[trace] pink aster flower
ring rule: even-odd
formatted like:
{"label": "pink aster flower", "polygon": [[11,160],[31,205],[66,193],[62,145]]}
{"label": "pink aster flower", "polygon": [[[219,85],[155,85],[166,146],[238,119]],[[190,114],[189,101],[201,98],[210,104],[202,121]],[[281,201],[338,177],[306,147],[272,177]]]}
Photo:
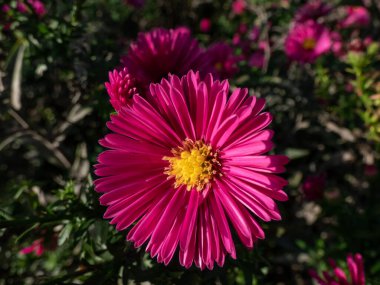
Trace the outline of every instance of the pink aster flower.
{"label": "pink aster flower", "polygon": [[295,20],[298,22],[305,22],[309,20],[316,20],[319,18],[329,14],[331,12],[332,8],[330,5],[325,3],[320,0],[311,0],[298,9],[295,16]]}
{"label": "pink aster flower", "polygon": [[230,228],[231,224],[244,245],[251,249],[256,240],[264,238],[264,233],[255,216],[264,221],[280,220],[281,216],[274,200],[287,201],[287,195],[281,190],[288,182],[275,174],[285,171],[284,166],[288,161],[287,157],[279,155],[265,155],[273,146],[271,139],[274,132],[266,129],[272,119],[270,114],[262,111],[265,101],[249,95],[247,89],[236,89],[230,95],[228,81],[215,81],[210,73],[202,81],[199,73],[190,72],[183,77],[171,76],[157,84],[151,84],[148,100],[137,95],[133,97],[133,104],[121,109],[117,115],[113,115],[107,126],[113,132],[100,141],[101,146],[110,148],[99,155],[95,173],[102,178],[95,180],[95,191],[102,193],[100,203],[108,207],[103,218],[110,219],[118,231],[128,229],[127,240],[132,241],[137,248],[146,243],[146,251],[160,262],[169,263],[175,252],[179,252],[179,263],[187,268],[194,264],[198,267],[212,269],[215,262],[222,267],[227,254],[236,259],[235,247]]}
{"label": "pink aster flower", "polygon": [[40,17],[44,16],[47,12],[45,7],[43,3],[41,1],[37,0],[28,0],[28,2],[32,7],[36,15]]}
{"label": "pink aster flower", "polygon": [[109,72],[109,82],[105,83],[106,88],[108,93],[110,97],[110,101],[115,110],[118,111],[123,107],[131,103],[133,95],[139,94],[137,83],[136,81],[128,71],[126,67],[119,71],[114,69],[112,72]]}
{"label": "pink aster flower", "polygon": [[309,271],[310,276],[315,280],[321,285],[365,285],[365,277],[363,259],[361,255],[357,253],[354,256],[350,254],[347,257],[347,266],[351,277],[347,277],[347,276],[343,269],[339,268],[334,260],[330,259],[329,262],[333,270],[331,273],[324,271],[321,277],[317,273],[314,269]]}
{"label": "pink aster flower", "polygon": [[1,10],[3,13],[7,13],[11,11],[11,9],[9,5],[7,4],[3,4]]}
{"label": "pink aster flower", "polygon": [[18,12],[19,12],[23,14],[28,13],[29,10],[27,6],[24,2],[20,1],[18,1],[17,4],[16,9],[17,7]]}
{"label": "pink aster flower", "polygon": [[140,83],[147,86],[153,82],[158,82],[169,74],[182,75],[186,74],[190,70],[199,70],[204,76],[209,70],[209,63],[204,51],[199,47],[198,43],[191,35],[189,29],[181,27],[181,28],[166,30],[168,29],[158,28],[146,33],[140,33],[136,42],[131,44],[128,54],[122,58],[122,62]]}
{"label": "pink aster flower", "polygon": [[365,7],[359,6],[348,6],[343,9],[345,9],[346,17],[340,22],[340,26],[343,28],[356,27],[365,27],[369,25],[370,23],[370,15],[368,11]]}
{"label": "pink aster flower", "polygon": [[248,61],[248,64],[253,67],[259,68],[263,68],[265,61],[265,51],[260,49],[259,49],[255,51],[254,51],[250,57]]}
{"label": "pink aster flower", "polygon": [[233,13],[237,15],[240,15],[244,12],[246,8],[246,4],[245,0],[234,0],[234,2],[232,4],[232,9]]}
{"label": "pink aster flower", "polygon": [[37,256],[41,256],[44,252],[45,250],[43,244],[43,238],[42,238],[35,240],[31,245],[26,247],[21,250],[20,251],[19,253],[24,255],[33,253],[37,255]]}
{"label": "pink aster flower", "polygon": [[214,74],[219,78],[224,79],[232,77],[238,70],[237,64],[240,60],[240,58],[234,54],[234,50],[228,44],[220,42],[213,45],[208,49],[207,53],[209,56],[210,62],[214,69]]}
{"label": "pink aster flower", "polygon": [[208,18],[204,18],[200,20],[199,27],[201,31],[201,32],[206,33],[208,33],[211,29],[211,20]]}
{"label": "pink aster flower", "polygon": [[331,39],[329,30],[323,26],[313,21],[309,21],[305,23],[297,23],[289,33],[286,39],[285,44],[285,51],[287,55],[290,59],[304,63],[314,62],[316,58],[329,51],[331,47]]}
{"label": "pink aster flower", "polygon": [[322,175],[307,176],[302,186],[302,191],[306,199],[312,201],[318,200],[322,198],[326,185],[326,175],[324,174],[320,174]]}

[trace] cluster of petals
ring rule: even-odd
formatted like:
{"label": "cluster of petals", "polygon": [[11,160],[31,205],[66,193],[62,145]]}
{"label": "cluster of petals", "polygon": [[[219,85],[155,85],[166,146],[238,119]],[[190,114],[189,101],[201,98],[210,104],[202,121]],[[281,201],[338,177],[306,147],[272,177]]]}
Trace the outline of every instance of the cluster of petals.
{"label": "cluster of petals", "polygon": [[232,47],[225,43],[220,42],[212,45],[207,51],[208,56],[210,61],[210,63],[213,69],[213,73],[217,78],[222,79],[227,79],[231,77],[239,70],[237,65],[240,60],[240,57],[236,56]]}
{"label": "cluster of petals", "polygon": [[124,67],[120,70],[114,70],[109,73],[109,82],[105,83],[106,88],[108,93],[110,97],[110,102],[116,111],[119,111],[122,107],[127,105],[131,103],[132,98],[135,94],[139,94],[139,89],[138,84],[135,78],[129,73],[128,69]]}
{"label": "cluster of petals", "polygon": [[297,61],[303,63],[310,63],[314,62],[317,58],[326,53],[330,51],[332,43],[330,31],[325,27],[313,21],[309,21],[304,23],[296,23],[287,36],[285,43],[285,51],[288,57],[292,60]]}
{"label": "cluster of petals", "polygon": [[190,32],[187,28],[182,27],[174,29],[157,28],[145,33],[140,33],[137,40],[131,44],[127,55],[122,58],[122,66],[109,73],[109,82],[106,83],[106,88],[110,97],[111,103],[117,112],[123,106],[128,105],[132,96],[137,93],[144,97],[149,93],[149,84],[159,82],[162,78],[166,78],[170,74],[180,76],[184,75],[190,70],[199,71],[202,78],[208,73],[212,73],[216,78],[221,79],[231,78],[238,70],[237,62],[241,59],[234,54],[234,50],[228,45],[224,43],[216,43],[206,50],[201,48],[196,40],[191,36]]}
{"label": "cluster of petals", "polygon": [[332,10],[332,6],[320,0],[311,0],[302,6],[298,9],[295,16],[295,20],[298,22],[305,22],[311,20],[316,20],[320,18],[321,17],[328,15]]}
{"label": "cluster of petals", "polygon": [[371,18],[369,12],[365,7],[359,6],[347,6],[345,7],[344,8],[345,16],[343,20],[339,23],[342,28],[359,27],[366,27],[370,24]]}
{"label": "cluster of petals", "polygon": [[205,51],[201,48],[196,40],[192,36],[190,30],[184,27],[180,27],[175,29],[156,28],[146,33],[140,33],[136,41],[131,44],[127,55],[122,58],[122,65],[127,68],[132,75],[143,85],[147,86],[151,83],[158,82],[169,74],[174,74],[179,76],[184,75],[190,70],[195,70],[199,71],[204,75],[209,72],[209,62]]}
{"label": "cluster of petals", "polygon": [[354,254],[356,255],[349,254],[347,257],[347,264],[350,275],[350,277],[348,277],[342,268],[338,267],[335,261],[330,258],[329,263],[332,268],[332,272],[323,271],[320,277],[315,270],[310,270],[309,273],[312,278],[320,285],[365,285],[365,281],[364,264],[361,254]]}
{"label": "cluster of petals", "polygon": [[[282,188],[287,184],[286,180],[276,175],[285,170],[284,166],[288,160],[286,156],[265,154],[273,148],[271,140],[274,131],[266,129],[273,117],[263,110],[266,101],[249,95],[247,89],[236,89],[230,94],[228,81],[215,81],[210,73],[204,79],[198,74],[191,71],[182,77],[171,75],[159,83],[150,85],[150,91],[146,98],[135,95],[132,103],[113,115],[107,125],[112,132],[99,142],[108,149],[99,155],[95,173],[99,178],[95,182],[95,190],[101,194],[100,203],[108,207],[103,218],[111,219],[110,223],[115,224],[118,231],[128,230],[127,240],[132,241],[137,248],[146,245],[146,251],[159,262],[169,263],[175,253],[179,252],[179,263],[187,268],[193,264],[202,269],[207,268],[212,269],[215,263],[222,267],[227,254],[236,259],[236,251],[230,225],[232,225],[243,244],[252,249],[256,240],[264,238],[264,233],[256,218],[266,221],[281,219],[275,200],[284,201],[288,199]],[[218,165],[217,173],[200,189],[194,187],[190,188],[183,184],[175,186],[176,178],[168,175],[166,170],[170,167],[167,157],[173,156],[173,149],[181,148],[185,142],[197,142],[205,145],[217,155]]]}
{"label": "cluster of petals", "polygon": [[44,240],[45,239],[41,238],[36,240],[32,242],[32,244],[22,249],[21,249],[19,253],[24,255],[33,253],[37,256],[41,256],[44,253],[45,249],[43,244]]}

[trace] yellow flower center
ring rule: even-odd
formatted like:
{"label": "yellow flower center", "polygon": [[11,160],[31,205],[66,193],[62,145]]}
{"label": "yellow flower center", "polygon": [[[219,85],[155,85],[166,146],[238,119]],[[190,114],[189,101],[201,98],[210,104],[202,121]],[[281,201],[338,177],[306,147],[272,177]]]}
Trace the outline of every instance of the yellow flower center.
{"label": "yellow flower center", "polygon": [[188,191],[195,188],[199,191],[203,190],[206,185],[213,179],[218,172],[218,167],[220,164],[218,161],[218,154],[212,150],[211,146],[205,144],[201,141],[194,142],[190,140],[185,140],[182,147],[176,148],[172,150],[173,156],[169,157],[165,156],[163,159],[169,161],[169,166],[165,169],[165,173],[170,177],[175,177],[174,187],[177,188],[182,185],[185,185]]}
{"label": "yellow flower center", "polygon": [[214,64],[215,69],[219,72],[222,70],[223,66],[224,65],[220,62],[218,62]]}
{"label": "yellow flower center", "polygon": [[308,38],[304,40],[303,44],[303,48],[307,50],[311,50],[315,48],[316,43],[315,39],[311,38]]}

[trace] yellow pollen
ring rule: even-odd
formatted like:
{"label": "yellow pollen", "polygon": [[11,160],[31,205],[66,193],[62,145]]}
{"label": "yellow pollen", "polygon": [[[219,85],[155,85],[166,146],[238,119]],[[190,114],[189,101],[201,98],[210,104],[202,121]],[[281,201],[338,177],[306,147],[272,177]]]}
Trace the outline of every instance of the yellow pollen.
{"label": "yellow pollen", "polygon": [[315,48],[316,43],[315,39],[311,38],[308,38],[304,40],[302,46],[303,44],[303,48],[307,50],[311,50]]}
{"label": "yellow pollen", "polygon": [[211,146],[205,144],[201,141],[194,142],[190,140],[184,140],[183,146],[172,150],[174,156],[170,157],[165,156],[163,159],[169,161],[169,166],[165,170],[165,174],[167,174],[169,178],[174,177],[175,181],[174,185],[177,189],[180,185],[185,185],[188,191],[195,188],[199,191],[203,190],[206,185],[212,180],[217,172],[217,167],[220,165],[217,159],[217,153],[212,151]]}

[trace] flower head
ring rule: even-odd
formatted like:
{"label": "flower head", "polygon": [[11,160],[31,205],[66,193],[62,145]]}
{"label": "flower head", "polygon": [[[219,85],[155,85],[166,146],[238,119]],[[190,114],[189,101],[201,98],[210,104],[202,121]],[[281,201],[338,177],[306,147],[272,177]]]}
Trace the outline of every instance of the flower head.
{"label": "flower head", "polygon": [[11,7],[7,4],[3,4],[1,8],[1,10],[3,13],[7,13],[11,11]]}
{"label": "flower head", "polygon": [[325,3],[320,0],[311,0],[298,9],[295,16],[295,20],[298,22],[305,22],[309,20],[316,20],[319,18],[329,14],[331,12],[332,8],[330,5]]}
{"label": "flower head", "polygon": [[301,62],[306,63],[314,62],[316,58],[329,51],[331,47],[331,39],[329,30],[323,26],[312,21],[308,21],[310,22],[296,24],[293,29],[289,33],[285,42],[285,51],[288,57],[293,60]]}
{"label": "flower head", "polygon": [[132,96],[139,94],[137,82],[129,72],[127,68],[123,68],[121,71],[115,70],[111,71],[113,72],[109,72],[109,82],[105,83],[106,88],[108,93],[110,97],[110,101],[115,110],[118,111],[124,106],[128,105],[132,100]]}
{"label": "flower head", "polygon": [[232,4],[232,9],[233,13],[237,15],[240,15],[244,12],[246,8],[246,4],[245,0],[234,0],[234,2]]}
{"label": "flower head", "polygon": [[346,274],[341,268],[337,267],[336,262],[330,258],[329,263],[333,270],[331,273],[324,271],[322,276],[318,276],[317,272],[314,270],[309,271],[310,276],[315,280],[321,285],[365,285],[365,275],[364,270],[363,259],[361,255],[357,253],[354,256],[350,254],[347,257],[347,264],[350,275],[348,278]]}
{"label": "flower head", "polygon": [[208,18],[202,18],[199,24],[199,29],[200,27],[201,32],[206,33],[208,33],[211,29],[211,20]]}
{"label": "flower head", "polygon": [[347,6],[344,8],[345,10],[346,17],[340,22],[340,26],[343,28],[356,27],[365,27],[369,25],[370,23],[370,15],[368,11],[365,7],[359,6]]}
{"label": "flower head", "polygon": [[213,45],[208,49],[207,53],[209,56],[210,62],[214,70],[214,74],[219,78],[224,79],[232,77],[238,70],[237,64],[240,60],[239,56],[234,55],[234,51],[232,47],[225,43],[220,42]]}
{"label": "flower head", "polygon": [[323,174],[320,175],[308,176],[305,180],[302,186],[302,191],[306,199],[310,200],[312,201],[322,199],[326,184],[326,176]]}
{"label": "flower head", "polygon": [[47,12],[45,7],[43,3],[41,1],[37,0],[28,0],[28,2],[32,7],[36,15],[40,17],[44,16]]}
{"label": "flower head", "polygon": [[168,29],[158,28],[146,33],[140,33],[136,42],[131,44],[128,54],[122,58],[123,65],[128,68],[129,72],[143,85],[147,86],[153,82],[158,82],[169,74],[184,75],[190,70],[200,71],[204,76],[209,70],[209,63],[204,51],[200,48],[197,41],[191,36],[190,31],[186,28],[179,28],[167,30]]}
{"label": "flower head", "polygon": [[17,4],[16,9],[17,7],[18,12],[22,13],[23,14],[28,13],[29,11],[29,9],[27,5],[22,1],[18,1]]}
{"label": "flower head", "polygon": [[254,216],[266,221],[282,219],[274,200],[287,201],[287,195],[281,190],[288,182],[275,174],[284,171],[284,165],[288,161],[287,157],[279,155],[265,155],[273,146],[271,139],[274,131],[265,129],[272,120],[270,113],[260,113],[264,106],[264,100],[248,95],[248,89],[237,89],[230,95],[228,81],[215,81],[210,73],[202,81],[199,73],[190,72],[183,77],[171,76],[157,84],[151,84],[147,100],[138,95],[133,97],[133,103],[121,109],[118,114],[112,116],[108,126],[113,132],[99,142],[109,149],[100,154],[95,172],[100,178],[95,181],[95,190],[101,193],[100,202],[108,207],[103,218],[110,219],[119,231],[129,229],[127,240],[134,242],[137,248],[147,243],[146,250],[160,262],[169,263],[175,252],[179,250],[179,262],[188,269],[193,263],[200,268],[213,268],[215,262],[222,267],[227,254],[237,258],[229,223],[233,226],[244,245],[252,249],[255,240],[264,238],[264,233]]}

